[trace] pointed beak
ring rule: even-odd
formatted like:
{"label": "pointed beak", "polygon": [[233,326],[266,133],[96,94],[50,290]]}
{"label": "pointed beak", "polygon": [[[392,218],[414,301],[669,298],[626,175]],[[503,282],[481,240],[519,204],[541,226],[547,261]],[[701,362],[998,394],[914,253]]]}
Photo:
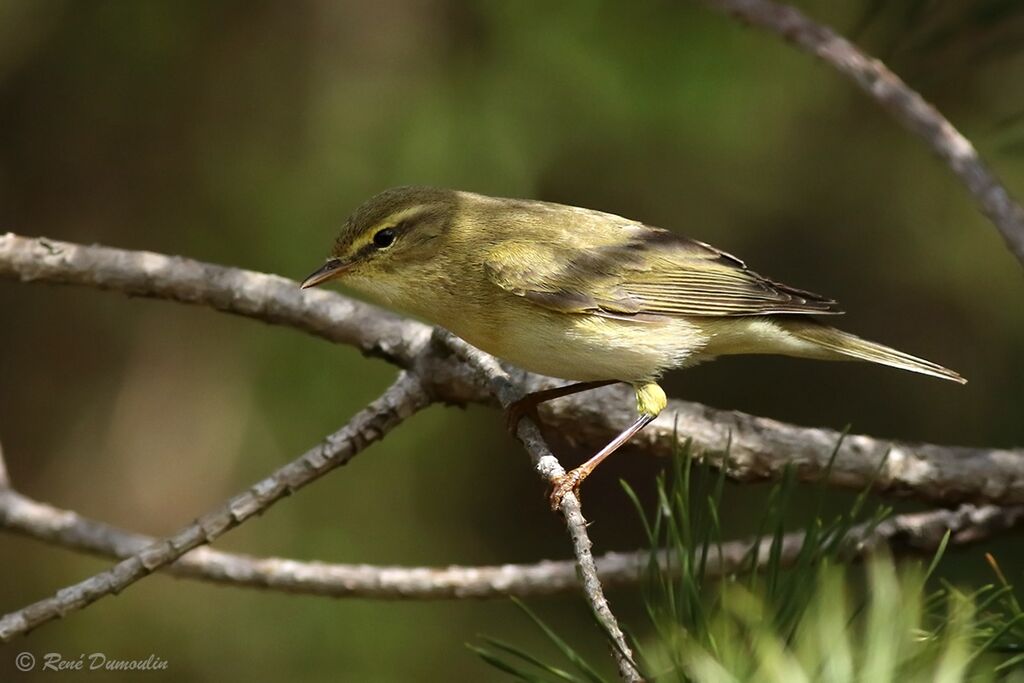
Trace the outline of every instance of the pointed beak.
{"label": "pointed beak", "polygon": [[313,287],[339,276],[347,269],[347,265],[338,259],[330,259],[323,266],[312,273],[302,281],[300,288],[305,289]]}

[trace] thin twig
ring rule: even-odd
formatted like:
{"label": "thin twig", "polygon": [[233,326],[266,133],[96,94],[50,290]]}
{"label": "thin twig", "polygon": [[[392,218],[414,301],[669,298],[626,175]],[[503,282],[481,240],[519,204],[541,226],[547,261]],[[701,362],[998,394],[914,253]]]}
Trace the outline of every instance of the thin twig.
{"label": "thin twig", "polygon": [[[424,353],[432,328],[328,291],[307,290],[302,294],[293,282],[280,277],[143,252],[88,246],[8,234],[0,236],[0,276],[32,281],[77,284],[157,298],[208,305],[220,310],[298,329],[335,342],[348,344],[402,367],[415,370],[435,398],[448,403],[497,403],[475,379],[472,371],[457,359]],[[971,503],[1007,505],[1024,504],[1024,449],[969,448],[893,441],[864,435],[848,436],[829,478],[830,484],[859,490],[871,484],[877,492],[913,497],[941,504]],[[671,401],[662,416],[629,443],[632,449],[661,456],[674,450],[674,416],[679,414],[683,438],[692,439],[695,451],[715,458],[731,437],[730,474],[740,480],[776,480],[788,462],[796,462],[798,478],[814,482],[823,476],[839,434],[833,430],[802,427],[737,412],[716,410],[696,403]],[[564,398],[542,409],[544,419],[587,448],[605,443],[632,419],[633,400],[614,386],[582,396]],[[510,380],[521,393],[550,384],[551,379],[516,372]],[[893,453],[880,476],[875,475],[880,456],[888,450]]]}
{"label": "thin twig", "polygon": [[[511,596],[524,597],[578,592],[580,586],[574,561],[565,560],[491,566],[412,567],[336,564],[275,557],[253,557],[200,546],[163,569],[170,574],[227,585],[337,598],[351,597],[404,600],[489,599]],[[858,556],[885,544],[896,554],[933,554],[947,530],[951,533],[950,546],[966,546],[1024,526],[1024,506],[1005,507],[964,505],[955,510],[940,510],[894,516],[875,527],[864,525],[852,528],[846,538],[850,556]],[[123,530],[29,498],[12,490],[0,491],[0,528],[61,547],[116,558],[129,558],[156,542],[156,538]],[[598,577],[605,588],[640,583],[650,557],[649,549],[630,552],[609,552],[595,558]],[[740,571],[752,545],[751,540],[723,542],[721,558],[717,549],[708,556],[707,577],[719,577]],[[783,538],[782,564],[793,563],[803,542],[803,532],[793,532]],[[765,547],[757,554],[761,566],[770,556]],[[678,567],[678,563],[663,563],[668,567]]]}
{"label": "thin twig", "polygon": [[814,21],[795,8],[769,0],[702,0],[708,5],[740,20],[771,32],[803,50],[816,56],[850,79],[903,125],[924,140],[936,155],[944,161],[970,192],[980,210],[997,228],[1010,252],[1024,265],[1024,210],[994,173],[987,167],[974,147],[942,114],[880,61],[866,55],[850,42],[826,26]]}
{"label": "thin twig", "polygon": [[147,546],[109,569],[76,584],[63,588],[52,596],[0,618],[0,641],[7,641],[53,619],[81,609],[105,596],[117,593],[154,571],[170,564],[192,549],[211,542],[231,529],[266,510],[279,500],[342,465],[415,412],[429,404],[429,399],[416,377],[404,372],[384,394],[354,416],[349,423],[297,459],[284,466],[216,509],[171,535]]}
{"label": "thin twig", "polygon": [[[582,589],[595,617],[608,636],[621,678],[625,681],[636,682],[643,679],[634,661],[632,652],[605,596],[592,551],[592,543],[588,534],[579,499],[574,491],[562,497],[559,507],[571,539]],[[434,338],[455,351],[458,356],[477,372],[505,410],[524,396],[497,360],[447,332],[439,330]],[[519,421],[516,434],[528,452],[538,473],[550,484],[557,482],[566,472],[548,447],[537,424],[528,416]]]}

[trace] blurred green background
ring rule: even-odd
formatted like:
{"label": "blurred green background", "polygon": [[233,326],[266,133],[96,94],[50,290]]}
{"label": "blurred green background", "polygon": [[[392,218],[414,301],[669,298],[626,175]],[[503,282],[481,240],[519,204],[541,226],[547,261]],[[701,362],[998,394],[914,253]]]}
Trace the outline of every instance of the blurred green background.
{"label": "blurred green background", "polygon": [[[0,0],[0,229],[73,241],[152,250],[300,278],[321,262],[342,220],[361,200],[388,186],[418,183],[563,202],[619,213],[696,237],[738,254],[765,275],[835,297],[846,307],[845,328],[954,368],[972,381],[964,388],[878,367],[762,357],[728,359],[669,378],[670,395],[809,425],[844,427],[881,436],[969,445],[1014,446],[1024,442],[1024,283],[1020,268],[948,170],[848,81],[778,40],[688,2],[461,2],[450,0],[367,2],[87,2]],[[82,289],[0,282],[0,435],[14,484],[30,496],[152,535],[171,532],[317,442],[388,385],[393,368],[299,333],[199,309]],[[462,644],[482,632],[543,650],[540,634],[507,601],[410,603],[320,599],[224,588],[157,576],[0,649],[0,680],[29,680],[11,666],[17,651],[165,658],[168,680],[497,680]],[[217,542],[217,548],[325,561],[418,565],[497,563],[569,556],[560,519],[546,511],[543,488],[495,411],[433,407],[347,466]],[[1019,197],[1024,192],[1024,27],[1018,2],[801,3],[800,5],[884,58],[960,126]],[[0,610],[9,611],[107,566],[107,562],[0,534]],[[662,463],[624,453],[587,482],[586,505],[598,551],[640,546],[641,528],[617,482],[622,477],[647,496]],[[995,551],[1012,580],[1024,583],[1019,537],[955,553],[942,568],[955,581],[988,581],[981,553]],[[605,648],[581,600],[567,597],[530,603],[585,651],[605,658]],[[730,489],[722,515],[729,535],[748,534],[762,510],[761,487]],[[628,624],[643,623],[632,591],[610,595]]]}

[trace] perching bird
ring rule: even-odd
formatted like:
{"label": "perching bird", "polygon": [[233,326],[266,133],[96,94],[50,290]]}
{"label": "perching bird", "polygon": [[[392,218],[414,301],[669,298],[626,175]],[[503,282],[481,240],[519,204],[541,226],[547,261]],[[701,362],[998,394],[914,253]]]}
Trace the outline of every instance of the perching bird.
{"label": "perching bird", "polygon": [[369,199],[348,218],[325,265],[304,280],[303,289],[337,278],[379,301],[448,329],[474,346],[533,372],[581,383],[529,395],[514,408],[517,415],[547,400],[619,381],[634,386],[639,417],[616,438],[584,464],[566,474],[551,493],[554,507],[608,456],[663,411],[668,400],[657,382],[664,372],[731,354],[775,354],[827,360],[865,360],[965,384],[966,380],[947,368],[833,328],[813,316],[841,314],[833,300],[773,281],[749,270],[743,261],[710,245],[612,214],[546,202],[496,198],[465,192],[424,187],[402,187],[385,191]]}

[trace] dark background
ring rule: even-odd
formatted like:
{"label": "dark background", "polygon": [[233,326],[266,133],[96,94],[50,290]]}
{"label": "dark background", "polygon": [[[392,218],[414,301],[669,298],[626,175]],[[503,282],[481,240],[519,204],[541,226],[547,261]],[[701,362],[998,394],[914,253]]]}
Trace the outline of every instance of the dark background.
{"label": "dark background", "polygon": [[[388,186],[418,183],[556,201],[614,212],[684,233],[738,254],[765,275],[837,298],[847,311],[845,328],[956,369],[971,380],[965,388],[880,367],[763,357],[728,359],[668,378],[670,395],[795,422],[912,440],[1008,447],[1024,443],[1024,287],[1019,266],[947,168],[843,77],[777,40],[688,2],[240,2],[72,2],[0,1],[0,230],[173,254],[300,278],[321,263],[344,216],[365,198]],[[158,535],[171,532],[314,444],[387,386],[393,368],[302,334],[200,309],[87,290],[0,282],[0,433],[13,483],[28,495],[111,523]],[[171,663],[167,679],[492,680],[499,677],[461,646],[481,632],[545,651],[534,628],[507,601],[411,603],[319,599],[217,587],[159,576],[0,649],[0,678],[9,678],[15,652],[105,653],[118,659],[158,655]],[[433,407],[349,465],[217,542],[217,548],[324,561],[417,565],[497,563],[569,556],[560,519],[546,511],[543,487],[494,410]],[[1010,2],[802,3],[802,7],[885,59],[963,130],[1011,188],[1024,193],[1024,28]],[[109,564],[6,534],[0,537],[0,610],[13,610]],[[640,546],[640,526],[616,480],[624,477],[647,496],[662,464],[625,452],[587,482],[586,508],[599,551]],[[1019,539],[1008,538],[951,555],[939,572],[957,581],[988,582],[982,552],[995,552],[1013,581],[1024,582]],[[576,645],[603,662],[607,652],[581,600],[567,597],[530,601]],[[762,486],[729,491],[722,514],[728,535],[747,534],[762,511]],[[641,632],[643,620],[632,591],[615,591],[612,604]]]}

